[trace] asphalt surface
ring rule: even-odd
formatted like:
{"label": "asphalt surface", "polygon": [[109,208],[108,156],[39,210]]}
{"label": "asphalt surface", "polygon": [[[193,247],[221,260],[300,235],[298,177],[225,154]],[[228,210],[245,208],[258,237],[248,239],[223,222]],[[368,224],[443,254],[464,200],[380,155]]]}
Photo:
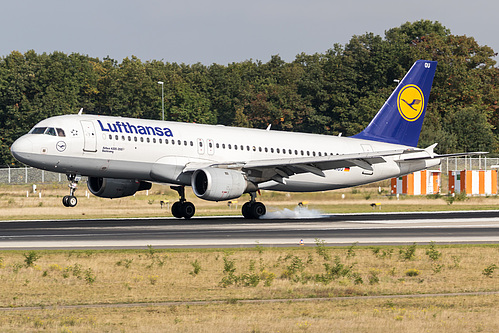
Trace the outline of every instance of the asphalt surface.
{"label": "asphalt surface", "polygon": [[462,212],[383,213],[361,214],[343,214],[327,215],[316,218],[293,218],[258,220],[246,220],[241,217],[196,217],[188,221],[170,218],[138,219],[66,220],[42,221],[0,221],[0,249],[89,249],[112,248],[145,248],[149,245],[159,248],[208,247],[298,246],[303,239],[304,246],[315,245],[315,239],[324,240],[328,245],[373,244],[410,244],[414,242],[421,244],[434,241],[440,244],[451,243],[499,243],[499,211],[468,211]]}

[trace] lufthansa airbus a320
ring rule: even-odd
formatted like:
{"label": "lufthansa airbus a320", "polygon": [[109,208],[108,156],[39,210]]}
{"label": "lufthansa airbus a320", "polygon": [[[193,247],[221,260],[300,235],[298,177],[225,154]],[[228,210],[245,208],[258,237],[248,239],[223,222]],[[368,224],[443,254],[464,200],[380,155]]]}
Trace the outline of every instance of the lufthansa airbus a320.
{"label": "lufthansa airbus a320", "polygon": [[172,205],[172,213],[175,217],[190,219],[195,213],[195,206],[185,198],[185,186],[192,186],[194,194],[202,199],[216,201],[235,199],[248,192],[251,199],[241,207],[245,218],[256,219],[266,213],[265,205],[255,200],[258,190],[305,192],[332,190],[364,184],[403,175],[438,165],[442,156],[455,156],[463,154],[436,155],[433,150],[436,144],[424,149],[416,149],[437,64],[433,61],[418,60],[412,67],[367,127],[360,133],[351,137],[332,136],[254,129],[92,115],[79,114],[51,117],[40,122],[12,144],[11,151],[16,160],[36,168],[66,174],[70,184],[70,194],[63,198],[63,204],[68,207],[76,206],[77,200],[74,194],[81,176],[88,176],[87,185],[91,193],[99,197],[112,198],[129,196],[139,191],[151,188],[151,182],[172,184],[179,195],[179,201]]}

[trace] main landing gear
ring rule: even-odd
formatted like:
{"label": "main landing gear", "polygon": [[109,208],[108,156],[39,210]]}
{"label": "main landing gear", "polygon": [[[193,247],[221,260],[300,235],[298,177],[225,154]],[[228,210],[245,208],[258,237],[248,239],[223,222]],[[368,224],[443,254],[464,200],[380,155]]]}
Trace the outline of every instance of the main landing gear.
{"label": "main landing gear", "polygon": [[77,189],[78,182],[82,179],[80,175],[71,174],[67,174],[67,178],[70,183],[69,185],[70,191],[70,195],[68,196],[64,196],[62,201],[64,206],[67,207],[75,207],[77,204],[77,199],[74,195],[74,194]]}
{"label": "main landing gear", "polygon": [[181,218],[190,219],[195,213],[195,207],[193,203],[186,201],[185,196],[185,186],[171,186],[171,188],[179,193],[180,199],[172,205],[171,210],[173,216],[177,218]]}
{"label": "main landing gear", "polygon": [[266,213],[266,208],[264,204],[260,202],[256,202],[256,192],[250,192],[251,197],[250,201],[245,203],[242,208],[242,212],[243,216],[247,219],[258,219]]}

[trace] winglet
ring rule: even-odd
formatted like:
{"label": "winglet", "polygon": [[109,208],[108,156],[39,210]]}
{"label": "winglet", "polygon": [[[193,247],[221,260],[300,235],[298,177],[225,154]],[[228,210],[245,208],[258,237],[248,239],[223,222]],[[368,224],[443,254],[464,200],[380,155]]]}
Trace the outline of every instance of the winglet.
{"label": "winglet", "polygon": [[78,113],[78,115],[82,115],[83,109],[84,108],[81,108]]}
{"label": "winglet", "polygon": [[426,152],[433,158],[436,154],[434,153],[434,149],[438,144],[439,143],[435,143],[430,146],[426,148],[425,149]]}
{"label": "winglet", "polygon": [[361,133],[353,136],[355,138],[398,144],[409,146],[416,147],[418,142],[423,122],[433,80],[437,65],[437,61],[417,60],[370,123]]}

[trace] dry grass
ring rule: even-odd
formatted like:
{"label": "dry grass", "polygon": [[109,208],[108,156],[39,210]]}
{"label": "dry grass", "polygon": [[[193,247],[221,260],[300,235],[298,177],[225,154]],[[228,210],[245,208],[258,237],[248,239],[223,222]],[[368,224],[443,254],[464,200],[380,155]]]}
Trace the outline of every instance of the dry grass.
{"label": "dry grass", "polygon": [[[348,257],[348,248],[327,249],[330,257],[327,261],[317,253],[317,248],[311,247],[291,249],[267,248],[240,250],[157,250],[153,249],[130,251],[35,251],[41,257],[29,268],[26,264],[26,256],[30,251],[0,251],[3,266],[0,270],[0,306],[6,307],[17,306],[144,302],[241,299],[259,299],[404,294],[468,292],[473,291],[498,291],[498,271],[492,272],[492,278],[482,275],[483,269],[492,264],[499,264],[499,246],[454,246],[437,249],[443,254],[440,259],[433,261],[425,253],[427,247],[417,246],[414,260],[401,259],[400,250],[405,251],[411,247],[383,247],[375,256],[373,249],[353,247],[350,251],[356,255]],[[351,267],[349,273],[324,282],[315,278],[325,272],[325,263],[335,267],[338,261],[345,267]],[[226,261],[234,263],[236,278],[247,274],[247,279],[223,286],[220,281],[227,275],[224,271]],[[258,281],[257,287],[248,287],[249,275]],[[410,278],[405,272],[413,268],[420,273]],[[196,259],[201,269],[197,275],[193,273]],[[269,281],[270,286],[264,286],[270,274],[274,274],[274,279]],[[377,276],[378,281],[370,283],[372,276]],[[288,274],[294,264],[296,272]],[[360,276],[362,283],[356,280]]]}
{"label": "dry grass", "polygon": [[0,327],[3,332],[37,332],[41,331],[62,332],[196,332],[369,332],[377,333],[394,332],[406,333],[421,332],[499,332],[499,296],[481,296],[479,297],[448,297],[413,299],[367,300],[348,300],[324,302],[257,304],[229,304],[184,306],[121,308],[36,310],[28,312],[24,311],[10,311],[2,314],[0,318]]}
{"label": "dry grass", "polygon": [[[68,191],[64,185],[58,184],[43,184],[38,186],[38,191],[42,192],[41,198],[36,194],[30,193],[28,198],[25,193],[33,188],[29,185],[6,185],[0,186],[0,206],[1,214],[0,219],[66,219],[132,217],[157,217],[172,216],[167,206],[161,208],[160,201],[176,202],[178,195],[167,186],[155,184],[148,195],[143,191],[133,197],[113,199],[104,199],[90,195],[90,199],[84,196],[86,189],[83,183],[77,193],[79,201],[78,206],[73,208],[66,208],[61,205],[62,198]],[[496,196],[471,198],[463,201],[454,201],[453,205],[448,204],[444,197],[437,198],[425,197],[407,197],[401,196],[398,201],[394,196],[388,196],[389,187],[382,187],[382,194],[378,193],[378,186],[314,193],[284,193],[263,191],[260,200],[266,204],[269,210],[287,208],[293,209],[299,202],[308,201],[309,208],[316,209],[324,213],[373,212],[370,204],[374,202],[381,203],[381,211],[431,211],[456,210],[497,209],[498,200]],[[247,196],[238,199],[237,207],[228,207],[227,202],[209,202],[196,198],[189,189],[187,196],[196,206],[196,216],[209,215],[240,215],[241,205],[248,200]]]}
{"label": "dry grass", "polygon": [[[380,295],[499,291],[499,271],[495,270],[487,277],[483,269],[499,263],[499,246],[437,246],[431,253],[428,246],[416,246],[414,258],[404,259],[411,247],[372,247],[326,248],[322,247],[276,248],[263,248],[256,245],[254,249],[234,250],[167,250],[75,251],[37,251],[31,253],[32,265],[28,268],[29,251],[0,251],[0,307],[41,306],[48,309],[27,312],[22,310],[3,312],[0,318],[0,330],[7,332],[47,330],[61,332],[114,331],[150,332],[154,331],[197,332],[232,332],[236,331],[277,332],[325,331],[358,332],[415,331],[448,332],[496,332],[499,327],[499,295],[412,299],[383,299],[359,300],[347,299],[352,295]],[[48,306],[84,304],[110,304],[142,302],[188,301],[191,300],[227,300],[227,304],[163,306],[120,308],[53,309]],[[314,298],[344,296],[346,300],[330,302],[251,304],[234,304],[231,300],[242,299]],[[349,273],[321,283],[316,277],[325,273],[324,263],[334,266],[340,264],[351,268]],[[236,282],[225,287],[221,283],[228,273],[224,271],[225,263],[234,262]],[[258,275],[258,284],[254,286],[246,285],[249,280],[242,277]],[[408,276],[408,270],[417,270],[418,276]],[[265,282],[272,273],[275,277],[266,287]],[[196,260],[200,268],[198,274],[193,273]],[[289,274],[292,267],[296,268],[293,274]]]}

